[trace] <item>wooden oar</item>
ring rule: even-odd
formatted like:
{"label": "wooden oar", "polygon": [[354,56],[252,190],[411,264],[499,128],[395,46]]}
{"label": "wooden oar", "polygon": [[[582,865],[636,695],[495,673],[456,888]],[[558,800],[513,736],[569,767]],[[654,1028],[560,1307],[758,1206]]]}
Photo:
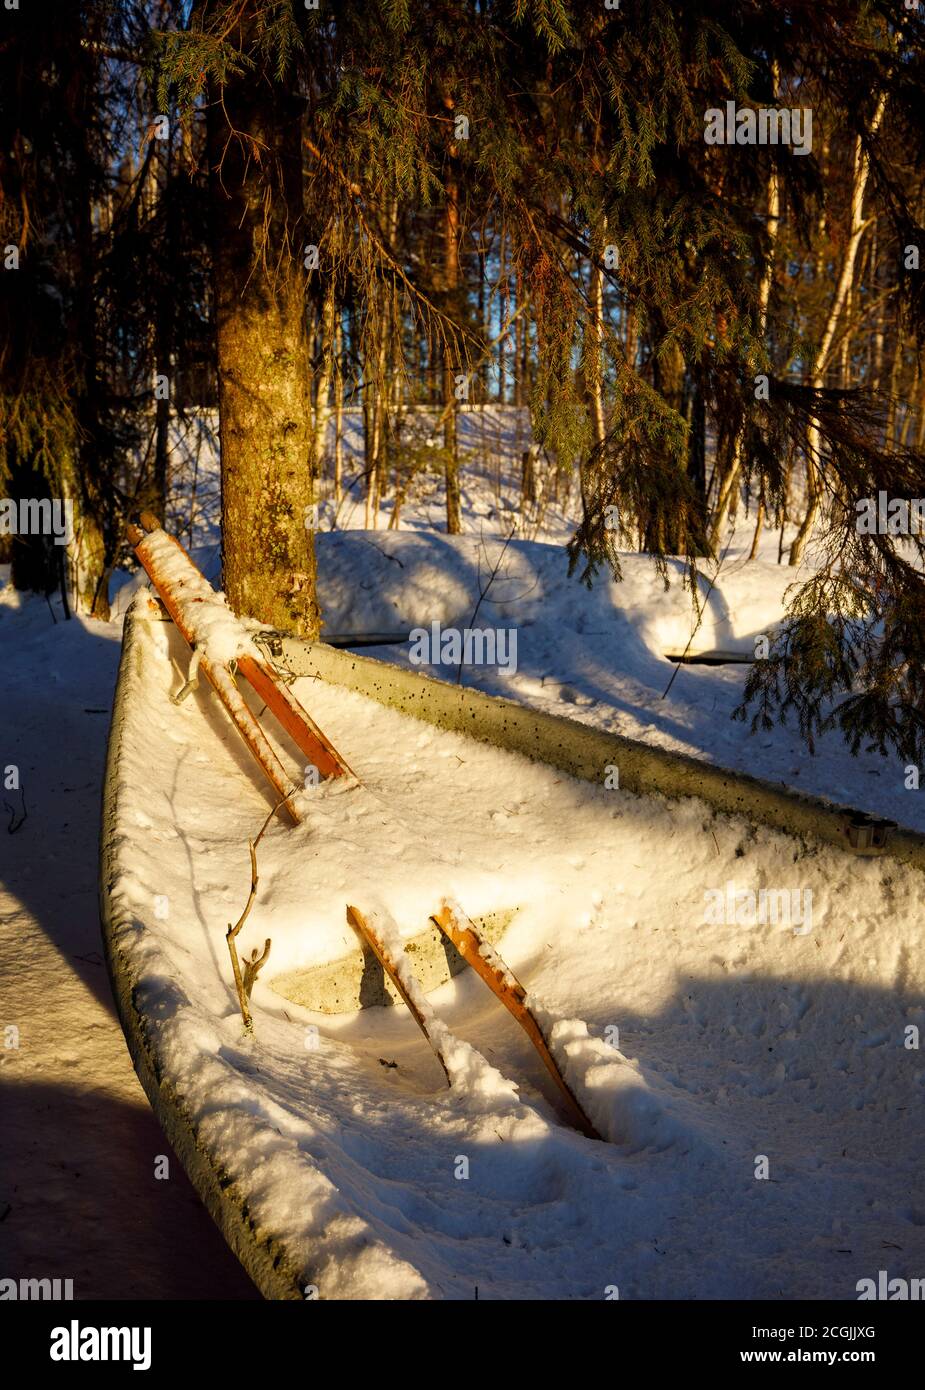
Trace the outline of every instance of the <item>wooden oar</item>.
{"label": "wooden oar", "polygon": [[[272,667],[257,657],[244,655],[238,659],[237,667],[303,753],[324,777],[350,774],[351,770],[286,685],[279,681]],[[298,822],[300,817],[291,798],[292,782],[238,689],[226,665],[212,662],[200,651],[199,665],[262,770],[275,789],[292,820]],[[178,630],[192,649],[195,645],[195,633],[183,606],[189,600],[179,597],[172,582],[162,571],[145,535],[137,527],[129,526],[128,537]],[[192,576],[211,589],[205,577],[176,538],[163,531],[156,517],[147,511],[140,517],[145,533],[162,533],[181,555]]]}
{"label": "wooden oar", "polygon": [[445,1074],[448,1086],[451,1085],[450,1072],[439,1042],[433,1035],[424,1011],[414,996],[419,992],[420,988],[410,975],[406,986],[402,964],[397,961],[369,921],[359,909],[349,905],[346,910],[348,923],[352,924],[370,948],[398,991],[438,1059]]}
{"label": "wooden oar", "polygon": [[583,1111],[564,1078],[535,1017],[525,1002],[526,991],[488,941],[483,937],[474,923],[453,904],[445,900],[440,911],[431,918],[452,943],[461,956],[475,971],[504,1005],[528,1035],[567,1105],[573,1124],[589,1138],[601,1138]]}
{"label": "wooden oar", "polygon": [[237,668],[261,698],[296,744],[318,769],[322,777],[337,777],[347,775],[355,775],[328,739],[299,703],[289,687],[278,679],[272,667],[257,658],[242,655],[237,662]]}
{"label": "wooden oar", "polygon": [[[237,660],[237,668],[271,711],[302,752],[311,759],[323,777],[355,775],[325,735],[303,708],[288,686],[279,680],[272,666],[259,658],[244,655]],[[164,534],[182,555],[190,568],[206,585],[208,581],[176,538],[165,531]],[[151,512],[143,512],[140,518],[142,526],[148,534],[162,529],[156,517]]]}
{"label": "wooden oar", "polygon": [[[291,799],[292,782],[252,713],[238,690],[230,673],[225,666],[210,662],[206,655],[200,655],[199,668],[206,677],[253,756],[272,785],[293,822],[299,823],[300,817]],[[144,534],[137,527],[129,526],[128,538],[177,628],[190,646],[194,646],[194,638],[184,615],[182,605],[177,599],[169,582],[159,573],[156,560],[146,551]]]}

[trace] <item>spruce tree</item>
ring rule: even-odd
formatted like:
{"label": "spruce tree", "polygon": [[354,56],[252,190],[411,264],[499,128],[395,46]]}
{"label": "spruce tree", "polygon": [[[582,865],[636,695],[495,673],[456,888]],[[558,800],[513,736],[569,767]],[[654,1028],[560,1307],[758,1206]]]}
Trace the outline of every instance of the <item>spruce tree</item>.
{"label": "spruce tree", "polygon": [[[677,556],[692,580],[705,555],[720,560],[745,498],[766,527],[810,518],[814,566],[767,661],[755,667],[746,694],[763,721],[795,708],[808,738],[834,720],[852,741],[922,753],[922,537],[859,531],[855,504],[878,493],[925,497],[923,384],[917,357],[924,322],[922,176],[923,13],[886,3],[725,0],[626,0],[614,11],[569,0],[349,0],[313,11],[291,0],[105,4],[61,7],[52,36],[22,29],[2,46],[1,222],[6,243],[31,246],[29,275],[4,302],[9,330],[0,354],[5,469],[34,467],[79,496],[96,556],[97,594],[119,553],[122,521],[141,498],[164,495],[167,410],[150,398],[153,374],[182,376],[215,338],[221,423],[225,582],[235,607],[307,634],[317,630],[311,512],[333,382],[354,390],[369,417],[369,498],[378,508],[396,468],[393,520],[420,461],[397,470],[402,404],[429,399],[437,409],[451,530],[456,523],[452,378],[481,386],[501,364],[530,344],[530,408],[536,441],[581,479],[582,515],[570,547],[572,565],[589,582],[608,568],[619,578],[621,546],[640,541],[666,573]],[[813,149],[800,157],[784,145],[711,144],[704,136],[707,113],[730,102],[745,110],[813,107]],[[117,162],[133,143],[131,64],[154,109],[184,118],[182,140],[144,156],[118,197]],[[71,83],[42,88],[41,122],[21,102],[24,83],[68,48],[76,55]],[[153,419],[152,464],[128,467]],[[174,161],[181,150],[196,175],[183,194]],[[852,168],[865,175],[852,213]],[[844,246],[857,237],[857,253],[844,275]],[[209,225],[197,211],[208,181]],[[163,305],[174,282],[176,313]]]}
{"label": "spruce tree", "polygon": [[210,0],[194,9],[187,32],[165,35],[164,76],[175,87],[187,121],[204,101],[207,120],[212,272],[221,455],[223,583],[233,609],[309,637],[319,632],[315,580],[311,418],[311,362],[306,306],[306,268],[314,264],[318,247],[305,220],[302,170],[305,96],[304,49],[306,20],[288,4]]}

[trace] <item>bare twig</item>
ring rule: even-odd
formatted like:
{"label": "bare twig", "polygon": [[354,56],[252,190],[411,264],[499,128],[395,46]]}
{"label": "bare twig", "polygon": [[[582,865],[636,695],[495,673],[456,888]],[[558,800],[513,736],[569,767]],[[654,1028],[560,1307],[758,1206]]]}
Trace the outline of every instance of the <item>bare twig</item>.
{"label": "bare twig", "polygon": [[735,532],[735,522],[733,525],[732,530],[715,572],[711,578],[702,604],[699,609],[695,623],[683,653],[677,663],[666,688],[661,698],[665,699],[669,693],[680,668],[702,623],[710,597],[733,540]]}
{"label": "bare twig", "polygon": [[[490,572],[490,576],[487,583],[483,587],[480,583],[480,593],[468,625],[470,629],[474,624],[483,601],[494,583],[508,547],[517,529],[516,522],[504,542],[496,561]],[[463,654],[460,661],[457,673],[457,684],[461,685],[462,681],[464,662],[464,647]]]}
{"label": "bare twig", "polygon": [[229,923],[226,935],[238,999],[246,1033],[253,1033],[253,1022],[249,1007],[250,994],[260,969],[268,957],[271,943],[267,938],[263,953],[259,956],[256,948],[245,962],[243,976],[235,942],[246,921],[256,896],[259,882],[256,853],[257,848],[272,819],[289,798],[291,792],[270,810],[256,838],[249,842],[251,866],[251,884],[246,904],[237,922],[233,925]]}
{"label": "bare twig", "polygon": [[271,942],[268,937],[265,942],[263,953],[259,953],[258,948],[254,948],[249,959],[244,962],[243,983],[245,996],[249,1000],[255,983],[260,970],[270,955]]}

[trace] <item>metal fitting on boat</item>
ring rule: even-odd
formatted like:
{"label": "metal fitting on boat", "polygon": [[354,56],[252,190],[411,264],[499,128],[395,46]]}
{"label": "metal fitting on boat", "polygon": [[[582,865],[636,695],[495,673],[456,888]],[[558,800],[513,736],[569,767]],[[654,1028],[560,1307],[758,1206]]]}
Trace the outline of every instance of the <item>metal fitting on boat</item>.
{"label": "metal fitting on boat", "polygon": [[863,813],[857,813],[848,823],[847,830],[850,846],[860,854],[877,854],[885,848],[893,831],[897,828],[897,823],[891,820],[869,816]]}

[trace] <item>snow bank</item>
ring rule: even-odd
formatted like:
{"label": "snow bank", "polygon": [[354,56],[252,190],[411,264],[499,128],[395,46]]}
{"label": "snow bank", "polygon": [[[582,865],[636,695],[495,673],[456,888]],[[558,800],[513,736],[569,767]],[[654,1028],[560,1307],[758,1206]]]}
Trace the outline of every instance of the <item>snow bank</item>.
{"label": "snow bank", "polygon": [[685,1123],[677,1107],[668,1102],[646,1081],[638,1064],[622,1054],[619,1049],[591,1036],[587,1024],[581,1019],[561,1019],[532,994],[526,1001],[544,1032],[561,1072],[601,1136],[633,1153],[648,1149],[659,1151],[676,1146],[688,1153],[700,1140]]}
{"label": "snow bank", "polygon": [[[854,758],[836,731],[817,740],[817,756],[811,757],[793,724],[754,734],[731,716],[740,702],[749,666],[683,666],[677,671],[666,654],[713,649],[753,656],[757,637],[770,637],[785,614],[788,591],[808,575],[775,562],[776,545],[749,564],[746,551],[729,553],[708,595],[709,571],[700,581],[703,618],[698,629],[680,562],[669,562],[670,586],[667,591],[650,557],[622,555],[624,579],[618,584],[602,572],[590,593],[569,570],[562,547],[515,539],[506,548],[499,537],[450,536],[417,532],[324,533],[317,537],[322,608],[328,632],[404,631],[436,621],[461,628],[474,625],[516,630],[517,670],[469,664],[463,670],[464,683],[640,740],[778,782],[925,830],[925,776],[920,776],[921,791],[909,788],[905,762],[865,750]],[[376,657],[410,666],[409,646],[376,648]],[[450,682],[458,678],[455,666],[431,665],[414,668]],[[498,559],[498,575],[480,601]]]}

